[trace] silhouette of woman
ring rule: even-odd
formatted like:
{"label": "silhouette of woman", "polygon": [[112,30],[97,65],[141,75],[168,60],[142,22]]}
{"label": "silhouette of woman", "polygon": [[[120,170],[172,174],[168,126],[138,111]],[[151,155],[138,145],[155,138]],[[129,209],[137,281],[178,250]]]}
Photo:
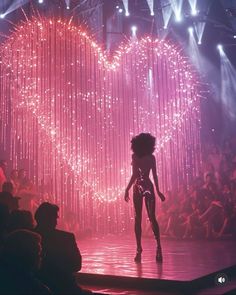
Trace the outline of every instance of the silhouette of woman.
{"label": "silhouette of woman", "polygon": [[143,198],[144,198],[147,211],[148,217],[151,223],[152,228],[155,238],[157,242],[156,259],[157,262],[162,262],[163,259],[160,239],[160,235],[159,226],[156,219],[155,212],[155,199],[154,188],[152,183],[149,177],[150,170],[152,170],[153,177],[157,193],[161,200],[164,201],[165,199],[164,195],[160,192],[159,187],[157,174],[156,169],[156,161],[155,157],[153,153],[155,149],[155,137],[148,133],[142,133],[132,138],[131,143],[131,148],[133,152],[132,159],[132,175],[127,187],[125,191],[125,196],[124,198],[127,203],[129,200],[129,191],[133,184],[133,199],[135,211],[135,232],[137,247],[137,252],[134,259],[136,263],[141,261],[142,246],[141,243],[141,235],[142,231],[141,227],[142,215]]}

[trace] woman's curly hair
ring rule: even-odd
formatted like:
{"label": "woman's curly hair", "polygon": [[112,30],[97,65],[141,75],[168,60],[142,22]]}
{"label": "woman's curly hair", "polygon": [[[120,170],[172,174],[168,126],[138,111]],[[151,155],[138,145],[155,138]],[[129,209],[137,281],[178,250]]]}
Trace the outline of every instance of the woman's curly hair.
{"label": "woman's curly hair", "polygon": [[155,146],[156,138],[149,133],[140,133],[140,134],[132,138],[131,143],[131,148],[134,154],[138,156],[140,158],[147,155],[151,155],[154,151],[155,150]]}

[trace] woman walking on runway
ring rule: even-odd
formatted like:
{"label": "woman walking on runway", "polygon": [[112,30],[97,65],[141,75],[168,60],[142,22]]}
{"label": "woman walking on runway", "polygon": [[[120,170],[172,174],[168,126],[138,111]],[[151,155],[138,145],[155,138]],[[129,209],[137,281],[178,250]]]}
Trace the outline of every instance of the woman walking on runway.
{"label": "woman walking on runway", "polygon": [[125,191],[125,201],[128,202],[129,200],[129,191],[133,184],[133,198],[135,213],[135,232],[137,247],[137,252],[135,258],[134,257],[135,262],[141,262],[141,257],[142,251],[141,238],[142,228],[141,230],[143,198],[144,199],[149,220],[150,220],[153,232],[157,243],[156,258],[156,262],[162,262],[163,259],[160,239],[160,235],[159,226],[156,219],[155,212],[155,196],[153,184],[149,178],[150,170],[152,170],[153,177],[156,190],[158,195],[163,202],[165,199],[164,195],[160,192],[159,187],[157,174],[156,167],[156,161],[155,157],[153,153],[155,149],[155,137],[148,133],[141,133],[133,138],[131,141],[131,148],[133,152],[132,159],[132,175],[127,187]]}

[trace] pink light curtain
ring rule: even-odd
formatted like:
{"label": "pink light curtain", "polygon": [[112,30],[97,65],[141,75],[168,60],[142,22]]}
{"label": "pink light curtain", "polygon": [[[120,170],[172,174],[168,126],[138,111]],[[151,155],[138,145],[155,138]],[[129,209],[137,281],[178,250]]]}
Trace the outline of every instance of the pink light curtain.
{"label": "pink light curtain", "polygon": [[123,199],[124,190],[131,174],[131,158],[130,141],[133,136],[141,132],[149,132],[156,136],[157,140],[156,156],[161,190],[165,191],[178,188],[182,184],[188,185],[199,173],[201,162],[200,135],[200,89],[198,81],[190,65],[180,49],[166,41],[153,40],[148,37],[141,40],[133,39],[117,51],[113,57],[107,57],[101,48],[88,36],[84,30],[62,20],[35,18],[19,25],[1,48],[0,138],[1,144],[6,145],[7,130],[10,130],[10,147],[4,147],[10,149],[12,165],[16,168],[21,168],[23,162],[30,177],[39,189],[39,201],[47,198],[61,206],[62,215],[69,211],[74,213],[81,229],[91,228],[100,233],[115,232],[123,232],[131,227],[133,215],[132,206],[125,203]]}

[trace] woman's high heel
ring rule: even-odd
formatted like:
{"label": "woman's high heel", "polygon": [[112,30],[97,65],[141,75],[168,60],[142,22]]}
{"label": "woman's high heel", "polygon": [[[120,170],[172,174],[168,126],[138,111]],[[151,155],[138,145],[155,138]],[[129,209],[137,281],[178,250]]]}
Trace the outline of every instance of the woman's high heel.
{"label": "woman's high heel", "polygon": [[135,262],[137,263],[141,262],[141,260],[142,248],[138,248],[136,254],[136,255],[134,259]]}
{"label": "woman's high heel", "polygon": [[157,247],[156,254],[156,262],[163,262],[163,258],[162,251],[161,247]]}

